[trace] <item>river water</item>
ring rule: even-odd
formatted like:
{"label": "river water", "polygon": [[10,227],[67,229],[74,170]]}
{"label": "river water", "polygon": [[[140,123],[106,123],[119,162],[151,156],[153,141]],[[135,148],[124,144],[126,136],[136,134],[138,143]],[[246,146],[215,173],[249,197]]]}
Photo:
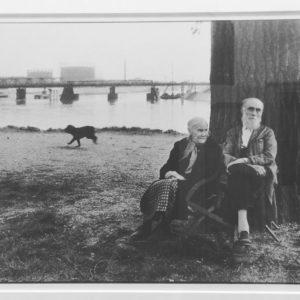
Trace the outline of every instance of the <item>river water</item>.
{"label": "river water", "polygon": [[[69,123],[77,127],[80,126],[91,125],[99,128],[115,126],[136,127],[165,130],[172,129],[184,133],[186,132],[186,124],[189,119],[195,116],[201,116],[208,120],[210,115],[210,93],[208,87],[203,87],[199,88],[198,101],[185,100],[181,99],[169,100],[165,100],[161,99],[157,102],[153,103],[146,101],[146,94],[150,88],[146,87],[139,87],[121,88],[116,89],[118,96],[118,100],[113,103],[108,102],[107,98],[108,88],[80,88],[74,89],[74,92],[80,94],[78,101],[74,101],[71,105],[62,104],[59,100],[59,96],[63,90],[57,88],[53,93],[52,99],[34,99],[34,95],[41,92],[41,89],[27,89],[26,105],[16,105],[16,89],[2,90],[1,92],[8,93],[8,98],[0,98],[0,127],[4,127],[8,125],[20,126],[32,126],[44,130],[48,129],[65,128]],[[160,86],[160,94],[164,93],[164,88]]]}

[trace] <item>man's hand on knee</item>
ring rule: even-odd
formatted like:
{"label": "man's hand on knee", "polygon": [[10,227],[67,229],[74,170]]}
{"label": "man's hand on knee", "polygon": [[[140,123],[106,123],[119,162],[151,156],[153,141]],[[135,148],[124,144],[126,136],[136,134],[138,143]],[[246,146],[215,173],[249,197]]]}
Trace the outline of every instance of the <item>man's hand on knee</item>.
{"label": "man's hand on knee", "polygon": [[264,166],[256,165],[250,165],[250,167],[251,167],[256,171],[257,175],[261,176],[265,176],[266,174],[266,170]]}

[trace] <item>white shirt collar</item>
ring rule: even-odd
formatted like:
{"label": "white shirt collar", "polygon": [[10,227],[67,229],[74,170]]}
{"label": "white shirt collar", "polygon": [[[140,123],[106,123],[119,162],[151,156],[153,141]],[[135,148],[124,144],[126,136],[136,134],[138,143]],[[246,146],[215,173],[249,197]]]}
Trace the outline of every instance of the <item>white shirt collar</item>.
{"label": "white shirt collar", "polygon": [[244,125],[243,125],[242,129],[243,133],[244,131],[248,131],[252,132],[254,130],[247,127]]}
{"label": "white shirt collar", "polygon": [[244,125],[242,128],[242,146],[247,147],[252,133],[254,131],[250,129],[245,127]]}

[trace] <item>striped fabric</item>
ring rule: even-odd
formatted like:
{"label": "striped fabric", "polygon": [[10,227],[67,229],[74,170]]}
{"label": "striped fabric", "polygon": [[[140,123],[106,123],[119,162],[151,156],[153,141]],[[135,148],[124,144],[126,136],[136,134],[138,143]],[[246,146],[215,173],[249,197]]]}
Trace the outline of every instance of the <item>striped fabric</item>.
{"label": "striped fabric", "polygon": [[170,215],[176,199],[176,194],[178,186],[178,181],[173,179],[162,179],[153,182],[146,191],[142,197],[140,204],[141,211],[144,216],[144,221],[150,220],[154,215],[156,211],[165,212],[167,220]]}

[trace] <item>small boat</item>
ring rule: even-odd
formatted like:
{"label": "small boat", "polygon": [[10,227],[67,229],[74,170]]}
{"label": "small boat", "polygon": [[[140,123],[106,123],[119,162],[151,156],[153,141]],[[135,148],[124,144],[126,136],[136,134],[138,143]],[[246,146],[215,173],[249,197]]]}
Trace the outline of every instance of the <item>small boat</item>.
{"label": "small boat", "polygon": [[48,92],[45,88],[41,93],[37,94],[34,95],[34,99],[50,99],[50,89]]}
{"label": "small boat", "polygon": [[17,91],[16,104],[21,105],[26,103],[26,89],[24,88],[17,88]]}
{"label": "small boat", "polygon": [[164,93],[163,93],[160,98],[163,99],[167,100],[169,99],[173,100],[171,99],[176,99],[181,98],[181,94],[177,93],[178,94],[170,93],[172,94]]}
{"label": "small boat", "polygon": [[0,91],[0,98],[7,98],[8,96],[8,94],[4,92]]}
{"label": "small boat", "polygon": [[174,91],[173,84],[171,88],[171,93],[167,93],[168,87],[168,85],[166,88],[164,92],[161,96],[160,98],[163,99],[167,100],[169,99],[173,100],[171,99],[177,99],[182,97],[183,96],[179,93],[176,93],[175,95]]}
{"label": "small boat", "polygon": [[172,74],[171,89],[171,93],[167,93],[167,89],[168,91],[169,86],[167,86],[163,94],[162,94],[160,98],[163,99],[167,100],[169,99],[173,100],[174,99],[182,98],[182,94],[178,93],[174,94],[174,89],[173,72],[173,65],[172,67]]}

